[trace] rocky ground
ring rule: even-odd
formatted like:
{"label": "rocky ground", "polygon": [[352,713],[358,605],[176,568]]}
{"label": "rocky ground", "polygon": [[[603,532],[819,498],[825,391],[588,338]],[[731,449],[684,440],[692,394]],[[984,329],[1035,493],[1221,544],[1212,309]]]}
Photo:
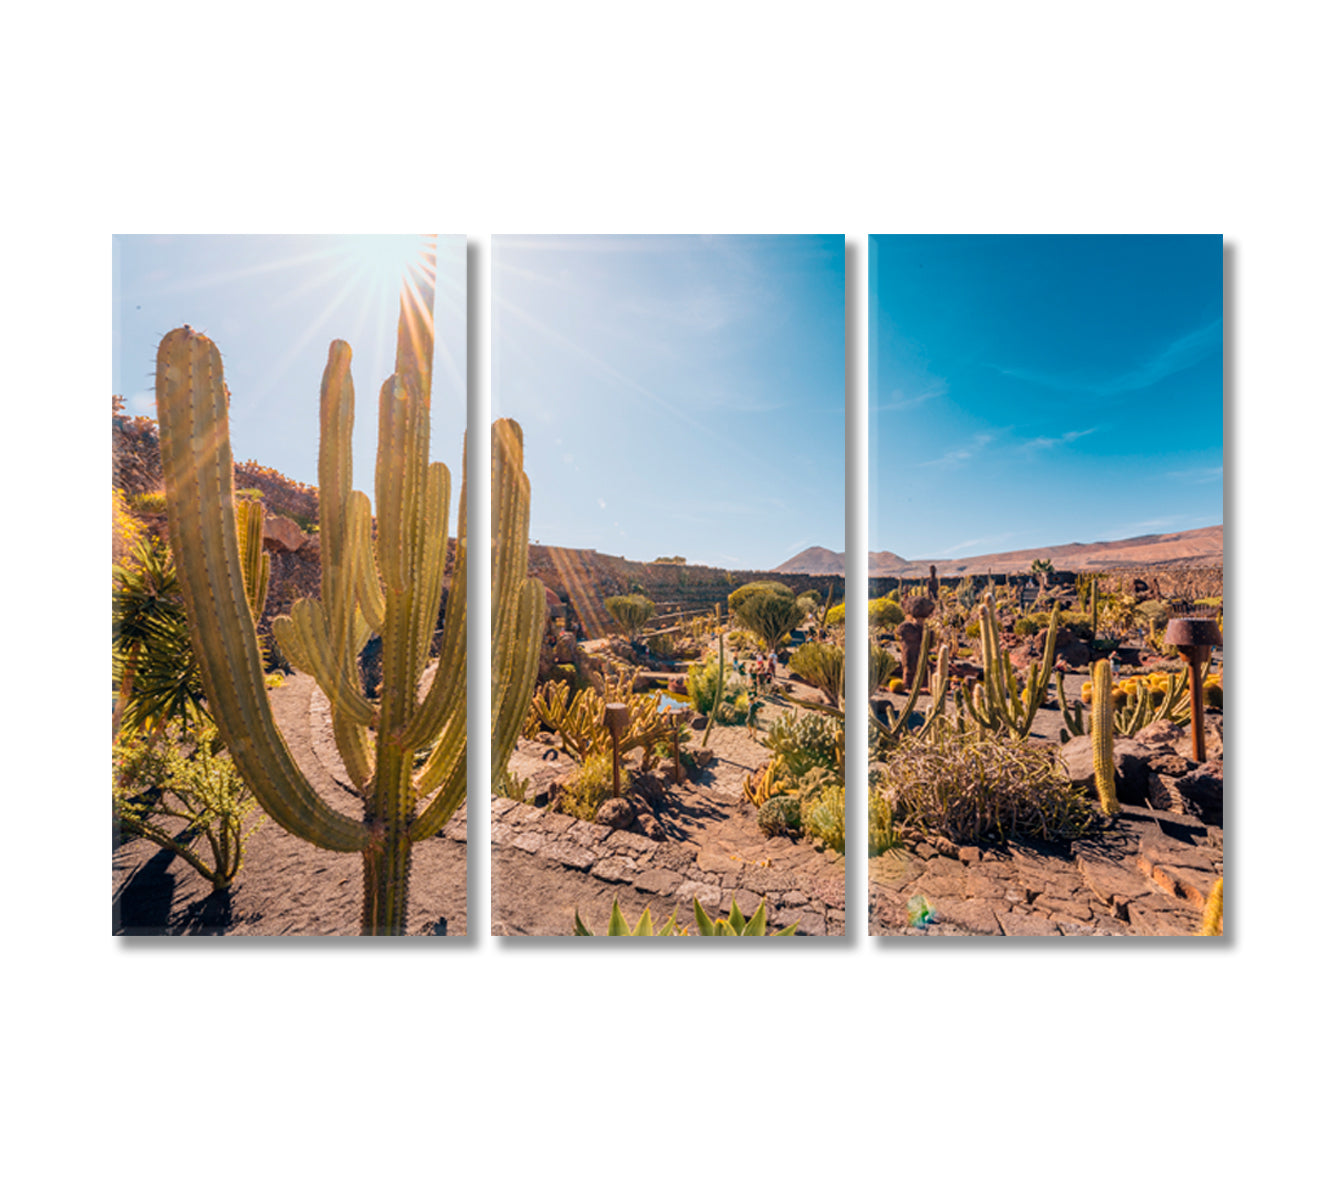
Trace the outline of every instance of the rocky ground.
{"label": "rocky ground", "polygon": [[[1208,715],[1205,765],[1189,761],[1189,731],[1161,722],[1146,728],[1134,739],[1116,738],[1117,789],[1123,808],[1119,817],[1097,836],[1064,845],[1019,842],[993,847],[958,846],[942,838],[916,838],[902,851],[871,860],[869,889],[870,931],[873,935],[948,936],[1049,936],[1192,935],[1198,930],[1207,894],[1223,869],[1222,716]],[[1073,778],[1091,781],[1092,758],[1087,736],[1063,746],[1062,756]],[[1058,713],[1042,710],[1033,737],[1055,741],[1062,721]],[[921,909],[920,897],[936,911],[930,923],[913,924],[912,913]]]}
{"label": "rocky ground", "polygon": [[[360,928],[362,867],[360,855],[322,851],[265,819],[248,843],[243,867],[227,892],[219,894],[179,857],[140,838],[113,850],[113,933],[124,935],[357,935]],[[413,851],[408,933],[457,936],[466,933],[466,805],[438,836],[417,845]],[[269,694],[274,714],[297,763],[328,803],[351,815],[358,815],[359,805],[339,784],[347,781],[333,744],[326,700],[309,677],[297,675]]]}
{"label": "rocky ground", "polygon": [[[674,912],[693,929],[693,901],[696,897],[711,916],[725,915],[734,897],[747,918],[765,901],[770,930],[796,923],[799,934],[841,935],[844,930],[844,856],[786,838],[766,838],[756,823],[755,809],[741,794],[741,779],[768,760],[769,752],[744,728],[714,727],[708,743],[714,760],[692,778],[675,784],[668,765],[632,788],[639,813],[652,812],[653,824],[640,820],[634,829],[615,829],[546,810],[550,786],[570,767],[547,743],[520,740],[509,769],[532,783],[532,792],[543,805],[493,798],[492,851],[492,930],[493,934],[572,935],[576,911],[594,933],[605,933],[615,899],[631,921],[649,906],[658,924]],[[655,838],[636,831],[648,826]]]}

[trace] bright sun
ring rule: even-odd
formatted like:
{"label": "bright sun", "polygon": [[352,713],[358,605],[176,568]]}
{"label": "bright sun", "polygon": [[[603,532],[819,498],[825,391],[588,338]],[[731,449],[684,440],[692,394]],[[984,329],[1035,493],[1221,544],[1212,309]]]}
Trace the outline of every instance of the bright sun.
{"label": "bright sun", "polygon": [[396,296],[404,282],[433,282],[433,239],[420,235],[365,235],[346,237],[344,252],[353,274],[358,277],[358,282],[377,294],[389,293]]}

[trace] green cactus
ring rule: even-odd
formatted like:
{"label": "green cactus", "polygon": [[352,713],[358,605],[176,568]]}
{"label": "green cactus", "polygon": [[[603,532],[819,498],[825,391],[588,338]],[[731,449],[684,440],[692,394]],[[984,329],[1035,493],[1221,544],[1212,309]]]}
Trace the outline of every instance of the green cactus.
{"label": "green cactus", "polygon": [[1114,715],[1111,693],[1112,683],[1110,664],[1105,658],[1095,662],[1093,673],[1093,692],[1091,708],[1091,734],[1096,786],[1103,813],[1110,816],[1120,812],[1120,807],[1116,795],[1113,751]]}
{"label": "green cactus", "polygon": [[[320,599],[301,600],[273,628],[287,659],[312,676],[330,699],[336,743],[364,808],[360,821],[331,808],[296,766],[269,709],[234,520],[232,458],[227,425],[228,396],[217,346],[187,326],[166,335],[158,351],[157,396],[169,531],[210,711],[246,783],[279,826],[323,849],[363,855],[362,934],[404,934],[412,844],[438,832],[464,800],[466,784],[466,503],[460,502],[456,560],[436,675],[422,695],[419,688],[440,606],[448,545],[449,470],[428,460],[432,293],[423,289],[400,309],[395,372],[381,388],[376,476],[376,532],[372,539],[370,498],[351,489],[352,380],[350,347],[334,341],[321,387],[320,508],[322,574]],[[526,579],[529,488],[522,470],[522,437],[514,422],[497,422],[492,431],[492,711],[493,767],[503,773],[535,679],[544,605],[540,582]],[[362,695],[356,659],[373,631],[382,636],[384,680],[378,704]],[[414,771],[414,755],[430,747],[425,764]]]}
{"label": "green cactus", "polygon": [[1083,717],[1083,705],[1079,700],[1075,700],[1072,704],[1068,704],[1064,691],[1064,672],[1056,671],[1055,676],[1055,692],[1059,709],[1065,722],[1068,733],[1072,736],[1081,736],[1085,731]]}
{"label": "green cactus", "polygon": [[[871,729],[882,752],[890,749],[907,729],[910,716],[914,710],[925,680],[932,641],[931,628],[923,627],[923,634],[913,681],[904,708],[889,722],[881,722],[872,711],[870,715]],[[931,677],[931,703],[924,722],[917,730],[918,735],[926,733],[942,715],[949,689],[949,670],[950,656],[948,647],[943,645],[937,654],[937,666]]]}
{"label": "green cactus", "polygon": [[975,724],[997,731],[1005,731],[1013,738],[1023,738],[1028,735],[1039,708],[1047,696],[1055,659],[1055,651],[1060,621],[1059,612],[1053,608],[1048,624],[1043,659],[1030,665],[1026,682],[1021,685],[1008,654],[1003,647],[994,593],[987,592],[981,605],[980,642],[983,660],[983,683],[971,690],[961,689],[967,715]]}

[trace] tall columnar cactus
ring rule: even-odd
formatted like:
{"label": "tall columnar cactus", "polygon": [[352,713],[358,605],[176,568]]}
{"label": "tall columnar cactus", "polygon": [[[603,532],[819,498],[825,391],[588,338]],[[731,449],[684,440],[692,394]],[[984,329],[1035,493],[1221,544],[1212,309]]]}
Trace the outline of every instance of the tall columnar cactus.
{"label": "tall columnar cactus", "polygon": [[1114,727],[1114,710],[1112,696],[1112,681],[1110,663],[1104,658],[1095,663],[1093,671],[1093,690],[1091,710],[1091,735],[1096,787],[1103,813],[1107,815],[1114,815],[1121,810],[1116,795],[1113,749]]}
{"label": "tall columnar cactus", "polygon": [[[432,295],[426,291],[401,306],[395,372],[381,389],[375,490],[377,527],[372,538],[370,499],[351,488],[352,381],[350,347],[333,342],[321,387],[320,510],[322,575],[320,599],[301,600],[273,628],[289,661],[314,677],[330,700],[336,743],[363,806],[360,820],[333,809],[299,771],[272,718],[244,581],[235,522],[227,392],[217,347],[187,326],[165,336],[158,352],[157,395],[169,529],[209,708],[244,780],[279,826],[324,849],[363,855],[362,934],[403,934],[406,923],[411,846],[439,831],[464,800],[466,785],[466,505],[460,501],[456,564],[445,612],[441,657],[429,689],[419,689],[440,607],[448,546],[449,470],[428,462]],[[533,686],[540,640],[541,590],[525,584],[529,497],[516,426],[504,432],[499,477],[493,448],[492,604],[494,658],[503,659],[501,718],[514,706],[512,692]],[[363,695],[356,658],[373,632],[383,639],[383,685],[378,703]],[[423,766],[415,769],[414,756],[430,748]],[[493,741],[499,723],[493,699]],[[513,737],[498,758],[504,766]]]}
{"label": "tall columnar cactus", "polygon": [[1056,642],[1059,630],[1059,612],[1054,608],[1049,620],[1043,659],[1030,665],[1026,683],[1021,686],[1009,656],[1002,644],[994,594],[987,593],[983,602],[980,621],[983,664],[983,683],[971,693],[964,688],[962,694],[969,717],[978,725],[998,731],[1004,730],[1016,738],[1025,738],[1030,731],[1038,709],[1046,699],[1055,660]]}

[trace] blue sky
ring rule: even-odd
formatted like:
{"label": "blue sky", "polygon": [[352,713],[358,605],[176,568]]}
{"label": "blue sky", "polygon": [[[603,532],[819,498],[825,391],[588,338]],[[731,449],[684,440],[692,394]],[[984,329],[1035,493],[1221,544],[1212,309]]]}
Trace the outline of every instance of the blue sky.
{"label": "blue sky", "polygon": [[870,547],[915,559],[957,557],[1080,541],[1116,539],[1202,527],[1223,522],[1223,338],[1222,241],[1216,236],[873,236],[870,247]]}
{"label": "blue sky", "polygon": [[[354,430],[354,486],[373,496],[379,388],[393,369],[399,277],[425,246],[421,237],[391,235],[331,236],[118,236],[113,239],[113,393],[127,397],[127,412],[155,416],[154,373],[157,344],[168,331],[187,323],[211,337],[221,350],[231,401],[230,417],[233,454],[238,461],[252,458],[304,483],[317,483],[319,388],[330,342],[339,337],[351,345],[357,414]],[[466,241],[461,236],[437,238],[436,343],[432,388],[431,458],[447,463],[458,481],[466,419]]]}
{"label": "blue sky", "polygon": [[844,537],[844,239],[839,237],[503,237],[493,240],[493,410],[522,423],[532,492],[531,536],[544,543],[597,550],[639,560],[683,554],[689,561],[728,568],[768,569],[812,544],[842,550]]}

